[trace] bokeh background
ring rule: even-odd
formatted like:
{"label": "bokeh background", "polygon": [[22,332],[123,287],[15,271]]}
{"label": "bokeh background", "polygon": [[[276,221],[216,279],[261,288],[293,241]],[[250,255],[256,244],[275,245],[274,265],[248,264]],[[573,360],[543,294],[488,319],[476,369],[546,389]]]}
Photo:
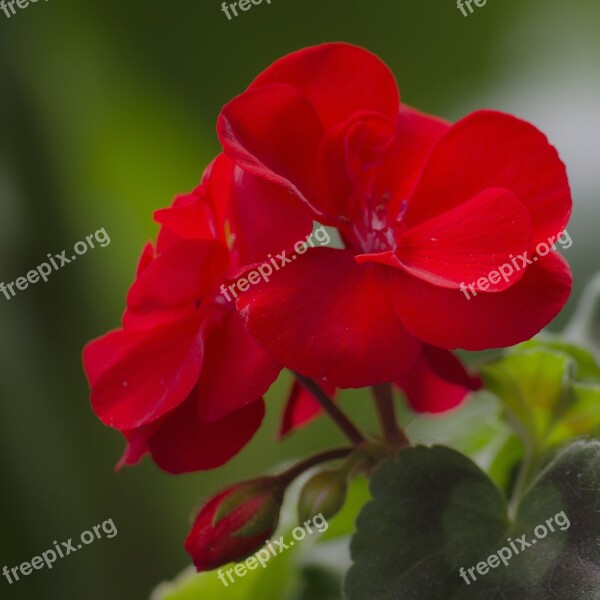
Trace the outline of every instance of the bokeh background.
{"label": "bokeh background", "polygon": [[[156,233],[152,212],[196,185],[205,166],[220,148],[213,128],[220,108],[268,64],[285,53],[324,41],[343,40],[363,45],[380,55],[396,73],[406,103],[453,120],[483,106],[512,112],[537,124],[558,148],[570,172],[575,208],[569,231],[575,243],[565,253],[575,272],[575,298],[600,264],[597,227],[600,220],[600,11],[598,0],[492,0],[465,19],[451,0],[271,0],[229,22],[220,9],[220,0],[102,0],[51,0],[31,5],[10,19],[0,12],[0,281],[9,282],[103,226],[112,240],[107,248],[98,248],[8,301],[0,294],[0,565],[16,566],[49,548],[53,540],[65,540],[111,517],[119,530],[116,538],[102,540],[10,586],[0,578],[0,598],[143,600],[161,580],[172,578],[190,563],[182,545],[195,506],[216,488],[236,479],[250,477],[287,459],[341,442],[335,427],[322,419],[279,445],[273,442],[283,401],[283,383],[268,394],[269,415],[259,435],[244,452],[220,471],[173,478],[160,472],[148,461],[117,474],[112,470],[124,446],[118,434],[103,427],[92,414],[79,359],[84,342],[118,325],[141,246]],[[357,417],[368,422],[367,398],[352,392],[342,402]],[[573,308],[573,300],[553,327],[561,327]]]}

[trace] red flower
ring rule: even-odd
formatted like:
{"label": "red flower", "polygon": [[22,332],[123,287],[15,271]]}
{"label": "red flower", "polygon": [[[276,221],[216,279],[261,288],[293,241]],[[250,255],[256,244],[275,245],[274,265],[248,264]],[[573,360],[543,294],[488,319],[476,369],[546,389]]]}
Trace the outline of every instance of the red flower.
{"label": "red flower", "polygon": [[260,479],[238,484],[216,495],[200,510],[185,544],[186,549],[191,556],[198,571],[212,570],[233,561],[240,561],[260,549],[277,528],[284,489],[277,478],[265,477]]}
{"label": "red flower", "polygon": [[[570,293],[571,275],[565,261],[554,251],[468,301],[459,288],[491,273],[511,257],[531,251],[537,244],[563,231],[570,213],[571,199],[565,168],[545,136],[528,123],[500,112],[478,111],[451,125],[401,104],[394,77],[378,58],[362,49],[344,44],[328,44],[296,52],[277,61],[257,78],[248,90],[224,107],[217,126],[225,152],[248,173],[284,187],[301,200],[313,219],[338,230],[345,248],[314,248],[274,275],[269,283],[254,286],[237,301],[250,333],[280,364],[341,388],[365,386],[389,381],[414,389],[405,379],[413,365],[420,378],[431,367],[429,347],[476,350],[513,345],[534,335],[558,313]],[[445,363],[440,380],[452,383],[465,378],[454,368],[448,380],[453,358],[439,349],[434,363]]]}
{"label": "red flower", "polygon": [[[230,274],[310,233],[312,220],[290,205],[292,200],[285,190],[243,173],[222,155],[209,168],[201,185],[191,194],[177,198],[171,208],[157,212],[156,219],[162,225],[155,250],[150,244],[144,249],[135,282],[129,292],[122,327],[88,344],[84,351],[84,366],[90,382],[92,407],[103,423],[121,431],[128,440],[128,448],[119,464],[134,464],[148,451],[160,467],[173,474],[216,467],[230,459],[251,439],[264,417],[263,395],[277,376],[281,368],[247,333],[233,303],[226,300],[219,290]],[[273,211],[269,206],[269,221],[260,218],[266,212],[264,203],[276,205]],[[292,222],[281,223],[282,212]],[[228,230],[236,242],[230,248]],[[252,198],[240,204],[241,195]]]}

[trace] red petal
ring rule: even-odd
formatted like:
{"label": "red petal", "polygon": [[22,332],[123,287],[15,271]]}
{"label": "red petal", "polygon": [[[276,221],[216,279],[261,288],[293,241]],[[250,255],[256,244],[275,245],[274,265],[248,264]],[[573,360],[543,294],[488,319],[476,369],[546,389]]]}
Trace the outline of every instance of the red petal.
{"label": "red petal", "polygon": [[[321,406],[310,392],[296,380],[292,385],[280,426],[278,437],[282,438],[292,431],[309,423],[322,412]],[[319,382],[319,384],[331,398],[335,393],[335,387],[327,384],[326,382]]]}
{"label": "red petal", "polygon": [[232,229],[235,235],[235,247],[238,254],[240,264],[245,265],[252,263],[267,261],[270,254],[274,255],[290,248],[297,242],[306,238],[313,231],[313,219],[305,205],[281,186],[275,185],[236,168],[232,208]]}
{"label": "red petal", "polygon": [[492,111],[477,111],[452,126],[436,145],[424,168],[423,174],[410,200],[404,223],[409,227],[443,213],[475,196],[488,188],[501,188],[509,190],[525,205],[532,218],[534,245],[564,230],[571,211],[571,197],[565,168],[556,151],[543,134],[530,124],[509,115]]}
{"label": "red petal", "polygon": [[317,159],[319,143],[324,133],[317,115],[307,99],[289,85],[274,85],[268,87],[249,90],[228,103],[223,109],[217,125],[220,140],[226,154],[245,170],[266,180],[283,186],[308,200],[319,196],[319,185],[317,175]]}
{"label": "red petal", "polygon": [[117,429],[133,429],[157,419],[171,410],[185,400],[198,380],[203,354],[202,332],[196,315],[173,324],[148,331],[111,334],[110,345],[118,342],[124,337],[126,341],[122,346],[115,346],[116,356],[112,361],[105,358],[108,342],[88,350],[88,362],[98,356],[103,357],[104,366],[91,368],[91,372],[94,377],[100,372],[100,376],[93,383],[91,398],[93,409],[102,422]]}
{"label": "red petal", "polygon": [[264,402],[260,398],[219,420],[209,424],[202,422],[198,414],[198,393],[195,389],[190,398],[164,419],[159,427],[148,440],[148,447],[156,464],[162,469],[170,473],[175,474],[212,469],[225,464],[243,448],[252,438],[262,422],[265,412]]}
{"label": "red petal", "polygon": [[227,222],[230,217],[231,207],[231,200],[233,192],[235,164],[226,156],[222,152],[207,168],[203,176],[202,182],[206,187],[207,199],[211,208],[211,222],[216,231],[215,237],[226,244],[228,240]]}
{"label": "red petal", "polygon": [[289,368],[316,379],[323,379],[340,388],[362,387],[385,381],[394,381],[411,366],[417,356],[420,346],[419,342],[407,333],[394,310],[392,297],[399,292],[389,274],[390,269],[375,264],[357,265],[352,252],[322,248],[315,248],[274,274],[270,282],[257,284],[239,298],[238,306],[250,332],[265,349],[279,362]]}
{"label": "red petal", "polygon": [[398,271],[397,275],[402,281],[403,295],[398,297],[397,309],[403,316],[406,327],[415,336],[433,345],[449,349],[479,350],[511,346],[534,336],[558,314],[570,295],[572,280],[568,265],[558,254],[552,253],[526,268],[523,279],[505,291],[493,294],[483,293],[469,299],[458,290],[440,288]]}
{"label": "red petal", "polygon": [[122,330],[114,330],[90,342],[83,348],[83,364],[90,386],[94,385],[101,375],[128,353],[138,342],[142,335],[132,335]]}
{"label": "red petal", "polygon": [[137,278],[154,259],[154,249],[152,243],[148,242],[144,247],[140,258],[138,264],[136,272],[136,276]]}
{"label": "red petal", "polygon": [[[531,250],[531,221],[527,211],[511,192],[504,190],[490,189],[453,209],[430,219],[405,232],[398,235],[397,245],[391,264],[427,282],[443,287],[457,289],[461,283],[469,284],[483,277],[485,289],[491,292],[501,291],[515,284],[524,275],[524,270],[515,271],[511,277],[502,278],[498,272],[491,282],[487,276],[513,257]],[[366,257],[357,257],[358,262],[364,261]]]}
{"label": "red petal", "polygon": [[144,456],[149,453],[148,440],[161,424],[161,419],[148,425],[135,429],[122,432],[127,441],[126,448],[115,468],[115,471],[119,471],[125,466],[132,466],[137,465]]}
{"label": "red petal", "polygon": [[221,153],[207,168],[203,175],[202,183],[191,193],[176,197],[171,207],[156,211],[154,215],[155,220],[162,225],[158,238],[157,244],[158,250],[162,252],[172,245],[180,241],[188,239],[216,240],[226,244],[227,240],[226,222],[232,196],[234,163]]}
{"label": "red petal", "polygon": [[380,113],[359,112],[347,121],[328,131],[319,148],[318,167],[325,191],[319,205],[323,212],[334,217],[343,216],[351,220],[360,219],[362,215],[357,215],[356,210],[362,208],[362,197],[369,194],[362,190],[368,190],[396,135],[395,120],[391,120]]}
{"label": "red petal", "polygon": [[399,95],[394,76],[386,65],[375,55],[362,48],[344,43],[328,43],[298,51],[281,58],[259,75],[249,88],[251,89],[276,83],[283,83],[291,85],[308,99],[317,112],[324,127],[329,128],[348,119],[355,113],[362,110],[376,111],[391,117],[396,115],[399,104]]}
{"label": "red petal", "polygon": [[216,512],[223,500],[236,486],[232,486],[213,497],[201,509],[185,542],[186,551],[191,555],[198,571],[212,570],[235,560],[239,560],[258,550],[268,539],[272,535],[274,526],[270,526],[265,532],[251,538],[231,535],[240,528],[249,520],[251,514],[259,509],[264,501],[261,497],[252,498],[243,506],[235,510],[220,521],[214,527],[213,520]]}
{"label": "red petal", "polygon": [[461,404],[468,393],[480,387],[480,383],[478,379],[470,377],[459,360],[451,353],[445,350],[425,345],[421,354],[413,369],[397,381],[397,385],[404,391],[412,408],[417,412],[426,413],[440,413],[454,408]]}
{"label": "red petal", "polygon": [[247,333],[242,319],[233,308],[223,316],[223,321],[207,335],[204,361],[197,389],[199,417],[205,423],[217,421],[263,396],[277,377],[281,368]]}
{"label": "red petal", "polygon": [[450,124],[440,118],[422,113],[403,104],[398,115],[396,139],[381,167],[377,173],[375,196],[381,198],[386,196],[393,195],[393,200],[390,207],[390,212],[397,215],[401,205],[409,196],[422,170],[426,160],[434,145],[449,128]]}
{"label": "red petal", "polygon": [[126,327],[143,324],[147,320],[154,321],[154,312],[175,309],[186,309],[195,310],[197,302],[212,292],[221,280],[223,274],[229,265],[228,249],[219,242],[198,240],[184,240],[170,247],[147,266],[134,283],[129,292],[127,299],[128,309],[124,317],[124,323]]}
{"label": "red petal", "polygon": [[155,211],[154,220],[162,225],[157,242],[157,248],[161,252],[183,240],[197,239],[213,240],[217,238],[211,218],[211,208],[200,188],[196,192],[183,196],[179,196],[171,207]]}

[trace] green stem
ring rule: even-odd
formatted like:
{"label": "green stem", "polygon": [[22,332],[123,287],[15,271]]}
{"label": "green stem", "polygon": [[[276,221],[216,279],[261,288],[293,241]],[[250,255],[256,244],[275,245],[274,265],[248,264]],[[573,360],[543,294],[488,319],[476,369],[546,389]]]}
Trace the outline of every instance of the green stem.
{"label": "green stem", "polygon": [[355,425],[349,419],[334,403],[331,399],[314,380],[294,372],[297,379],[314,397],[326,412],[335,422],[353,444],[358,445],[365,442],[365,438]]}
{"label": "green stem", "polygon": [[389,444],[396,448],[400,448],[410,446],[410,442],[404,431],[399,426],[397,420],[392,388],[390,383],[385,383],[372,386],[373,394],[382,431]]}
{"label": "green stem", "polygon": [[287,486],[288,485],[301,474],[315,466],[324,462],[345,458],[354,451],[354,447],[347,447],[343,448],[339,448],[326,451],[313,456],[295,465],[285,472],[278,476],[281,481]]}
{"label": "green stem", "polygon": [[520,466],[513,490],[508,509],[511,520],[513,520],[516,516],[520,502],[524,494],[536,473],[539,461],[535,446],[529,442],[525,442],[525,451],[523,460]]}

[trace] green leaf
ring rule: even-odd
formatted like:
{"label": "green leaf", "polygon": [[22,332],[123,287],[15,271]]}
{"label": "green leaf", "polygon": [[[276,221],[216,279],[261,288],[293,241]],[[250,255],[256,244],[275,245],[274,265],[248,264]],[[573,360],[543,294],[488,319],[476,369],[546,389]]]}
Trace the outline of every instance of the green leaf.
{"label": "green leaf", "polygon": [[579,435],[593,433],[600,427],[600,406],[597,402],[600,385],[600,369],[592,354],[586,350],[557,338],[540,337],[521,344],[508,351],[505,355],[481,367],[481,373],[488,389],[497,395],[507,407],[508,420],[512,422],[516,431],[530,446],[534,454],[541,454],[548,449]]}
{"label": "green leaf", "polygon": [[[249,571],[242,577],[238,577],[232,571],[233,583],[224,575],[227,586],[218,578],[218,571],[214,571],[197,574],[193,569],[187,570],[179,577],[171,583],[161,585],[151,596],[151,600],[254,600],[258,598],[265,600],[291,600],[294,596],[300,583],[300,571],[293,566],[292,561],[294,549],[289,550],[269,560],[264,569],[259,564],[255,570]],[[223,574],[236,566],[232,564],[221,568]]]}
{"label": "green leaf", "polygon": [[[164,584],[157,589],[152,596],[152,600],[202,600],[210,598],[210,600],[254,600],[259,597],[269,600],[285,600],[292,598],[291,593],[294,587],[298,585],[298,573],[294,573],[290,565],[290,557],[286,553],[272,559],[264,570],[259,564],[256,570],[247,572],[246,576],[238,577],[232,572],[234,579],[232,584],[225,574],[226,586],[217,576],[218,571],[197,574],[193,570],[187,571],[172,583]],[[223,573],[235,566],[232,564],[222,568]]]}
{"label": "green leaf", "polygon": [[506,492],[511,489],[515,479],[517,467],[523,459],[523,442],[515,435],[513,434],[506,437],[503,443],[486,471],[494,483],[502,490]]}
{"label": "green leaf", "polygon": [[[259,563],[253,569],[249,569],[241,576],[235,573],[236,564],[232,563],[217,570],[197,574],[193,568],[187,569],[173,581],[164,583],[157,588],[151,596],[151,600],[254,600],[258,598],[265,600],[295,600],[301,587],[302,575],[297,556],[302,553],[302,544],[297,543],[292,546],[288,542],[292,539],[291,530],[282,530],[270,539],[274,540],[283,534],[284,540],[288,544],[288,548],[267,559],[263,559],[265,568]],[[242,561],[237,565],[245,565],[247,561]],[[227,574],[228,570],[231,574],[231,579]],[[308,539],[304,545],[308,545]]]}
{"label": "green leaf", "polygon": [[503,400],[512,418],[516,418],[522,430],[520,433],[530,437],[536,447],[542,447],[544,440],[555,421],[557,415],[568,401],[572,376],[575,370],[575,362],[570,356],[553,350],[540,348],[514,351],[493,362],[481,367],[481,373],[487,388]]}
{"label": "green leaf", "polygon": [[341,600],[341,579],[340,574],[328,569],[319,566],[309,565],[302,570],[302,586],[298,594],[293,600]]}
{"label": "green leaf", "polygon": [[[364,508],[358,520],[358,530],[351,547],[354,564],[346,578],[345,589],[348,600],[496,600],[598,600],[600,596],[600,512],[597,507],[600,499],[600,442],[577,441],[560,453],[543,472],[524,497],[514,522],[509,521],[506,500],[489,478],[473,462],[453,450],[442,447],[419,447],[403,450],[396,459],[384,463],[374,476],[371,487],[374,500]],[[505,566],[501,562],[483,576],[475,568],[503,548],[509,548],[513,555]],[[536,542],[518,554],[512,551],[510,540],[518,550],[522,546],[517,540],[524,535],[526,543]],[[465,582],[459,571],[472,569],[477,581]],[[541,540],[542,531],[535,528],[543,524],[549,532],[549,521],[554,530]]]}
{"label": "green leaf", "polygon": [[571,405],[562,416],[560,421],[556,425],[552,431],[548,439],[548,444],[553,445],[558,444],[572,437],[588,433],[600,433],[600,384],[574,383],[572,387],[573,397]]}
{"label": "green leaf", "polygon": [[474,463],[459,453],[444,447],[418,447],[401,451],[395,460],[384,463],[375,473],[370,486],[374,500],[364,507],[358,520],[358,531],[351,544],[351,552],[354,564],[347,577],[346,591],[348,600],[412,598],[443,598],[454,561],[458,564],[470,564],[480,557],[479,549],[489,536],[496,540],[506,530],[505,503],[503,496]]}
{"label": "green leaf", "polygon": [[567,355],[574,359],[577,365],[576,374],[577,380],[600,380],[600,367],[594,357],[588,350],[565,341],[562,337],[546,335],[542,335],[519,345],[514,348],[514,351],[518,351],[530,349],[545,349],[554,350]]}
{"label": "green leaf", "polygon": [[[409,437],[412,441],[429,445],[435,443],[451,447],[478,460],[482,464],[489,463],[488,455],[491,447],[495,446],[498,440],[505,437],[507,427],[502,420],[502,408],[496,396],[486,391],[481,391],[470,394],[466,402],[462,404],[460,408],[441,415],[423,414],[414,414],[406,428]],[[493,450],[494,455],[498,450]]]}

